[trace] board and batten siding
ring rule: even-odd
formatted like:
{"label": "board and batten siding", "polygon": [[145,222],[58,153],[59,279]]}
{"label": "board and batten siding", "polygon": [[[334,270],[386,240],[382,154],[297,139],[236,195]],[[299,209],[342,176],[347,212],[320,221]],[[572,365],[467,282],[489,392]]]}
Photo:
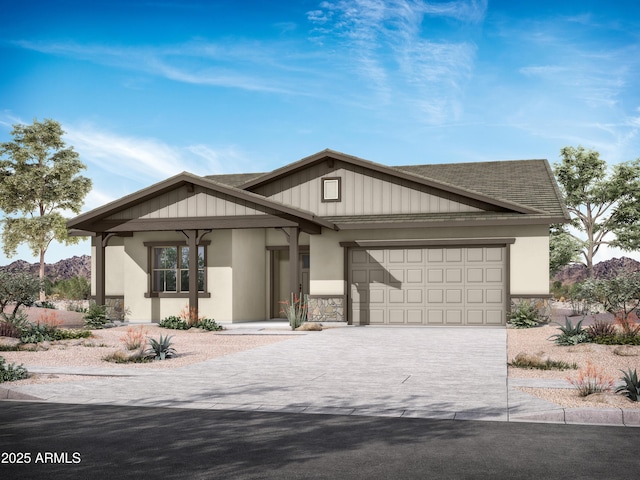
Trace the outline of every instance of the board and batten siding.
{"label": "board and batten siding", "polygon": [[[311,211],[321,216],[366,215],[395,214],[477,212],[486,210],[487,206],[470,199],[464,199],[454,194],[402,179],[392,177],[364,168],[336,161],[332,169],[325,161],[268,183],[255,189],[255,193],[261,194],[269,199]],[[322,177],[341,177],[341,202],[321,202],[321,181]]]}
{"label": "board and batten siding", "polygon": [[147,219],[172,218],[237,216],[274,214],[274,210],[260,206],[248,201],[241,200],[196,186],[193,192],[188,192],[186,188],[179,188],[168,192],[140,204],[136,205],[110,216],[109,220]]}

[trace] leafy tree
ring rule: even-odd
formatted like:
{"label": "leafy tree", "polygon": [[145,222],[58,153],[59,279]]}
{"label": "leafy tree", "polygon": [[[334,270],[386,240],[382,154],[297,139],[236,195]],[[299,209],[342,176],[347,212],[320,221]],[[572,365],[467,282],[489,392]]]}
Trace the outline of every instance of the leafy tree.
{"label": "leafy tree", "polygon": [[553,276],[566,265],[573,263],[578,263],[580,260],[580,254],[583,243],[579,241],[573,236],[565,230],[564,225],[552,225],[550,233],[550,275]]}
{"label": "leafy tree", "polygon": [[611,245],[627,251],[640,250],[640,159],[616,164],[609,170],[605,161],[601,159],[598,152],[580,147],[566,147],[561,150],[562,162],[554,164],[554,172],[564,196],[565,202],[572,217],[571,225],[587,238],[586,240],[570,233],[577,241],[582,242],[581,252],[589,277],[593,277],[593,258],[603,245]]}
{"label": "leafy tree", "polygon": [[[67,147],[62,139],[64,132],[60,124],[52,119],[46,119],[42,122],[35,121],[32,125],[14,125],[11,133],[13,141],[0,143],[0,208],[7,214],[3,222],[2,238],[5,255],[12,256],[16,254],[18,245],[25,243],[30,247],[34,255],[39,255],[40,263],[39,277],[44,280],[45,253],[53,240],[69,245],[79,241],[79,237],[68,237],[64,218],[61,212],[67,210],[77,214],[81,209],[84,198],[91,188],[91,180],[78,174],[85,167],[72,147]],[[40,291],[40,299],[44,301],[44,291]]]}

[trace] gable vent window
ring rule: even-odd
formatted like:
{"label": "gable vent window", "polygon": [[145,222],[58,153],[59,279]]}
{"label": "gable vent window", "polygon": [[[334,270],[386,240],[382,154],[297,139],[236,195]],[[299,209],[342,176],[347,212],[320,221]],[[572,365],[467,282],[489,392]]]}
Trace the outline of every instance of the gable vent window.
{"label": "gable vent window", "polygon": [[341,202],[341,177],[327,177],[321,179],[322,183],[322,202]]}

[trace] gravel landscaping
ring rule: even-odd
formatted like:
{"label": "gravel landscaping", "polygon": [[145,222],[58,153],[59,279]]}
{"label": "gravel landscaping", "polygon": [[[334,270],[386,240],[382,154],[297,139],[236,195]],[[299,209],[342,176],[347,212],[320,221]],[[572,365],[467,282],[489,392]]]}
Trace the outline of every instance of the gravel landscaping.
{"label": "gravel landscaping", "polygon": [[[192,329],[188,331],[172,330],[151,324],[132,328],[144,328],[146,336],[157,338],[161,335],[170,335],[177,354],[174,358],[146,363],[133,363],[119,364],[103,361],[104,357],[124,348],[122,340],[127,331],[127,326],[93,331],[93,338],[78,340],[68,340],[45,344],[46,350],[36,351],[5,351],[0,353],[8,363],[24,364],[25,368],[66,366],[81,367],[96,367],[116,373],[125,369],[139,369],[150,370],[179,368],[187,365],[281,341],[295,341],[295,337],[284,335],[229,335]],[[539,327],[526,329],[507,328],[507,339],[508,363],[522,353],[545,360],[562,361],[583,368],[590,362],[598,368],[602,374],[620,384],[621,370],[634,369],[640,370],[640,346],[626,346],[587,344],[572,346],[558,346],[548,338],[558,332],[558,326],[553,323]],[[640,409],[640,402],[633,402],[620,395],[609,393],[579,397],[575,388],[522,388],[523,391],[568,408],[580,407],[597,408],[631,408]],[[530,378],[560,380],[577,377],[578,370],[542,370],[508,367],[508,375],[512,378]],[[98,377],[88,376],[48,374],[33,374],[28,379],[11,382],[15,386],[33,383],[67,382],[94,379]]]}

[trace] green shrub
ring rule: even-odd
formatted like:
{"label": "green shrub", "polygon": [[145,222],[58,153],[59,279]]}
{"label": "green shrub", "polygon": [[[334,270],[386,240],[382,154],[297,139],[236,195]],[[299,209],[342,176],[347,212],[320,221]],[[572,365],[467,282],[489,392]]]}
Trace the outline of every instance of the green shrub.
{"label": "green shrub", "polygon": [[209,331],[219,331],[224,329],[223,327],[215,322],[215,320],[207,318],[202,318],[194,325],[196,328],[200,328]]}
{"label": "green shrub", "polygon": [[46,301],[39,301],[34,303],[34,307],[35,306],[40,308],[56,310],[56,306],[51,302],[44,300]]}
{"label": "green shrub", "polygon": [[164,336],[160,335],[159,341],[152,338],[148,338],[150,347],[145,353],[146,358],[157,360],[163,360],[171,357],[175,355],[176,353],[175,349],[171,347],[171,341],[172,336]]}
{"label": "green shrub", "polygon": [[616,389],[616,393],[619,393],[625,396],[631,400],[637,402],[640,398],[640,382],[638,378],[637,371],[635,368],[632,373],[630,367],[627,372],[621,370],[624,375],[621,379],[625,382],[625,385],[620,386]]}
{"label": "green shrub", "polygon": [[557,345],[566,346],[576,345],[580,343],[586,343],[590,342],[590,338],[587,332],[582,327],[582,323],[584,318],[581,320],[574,326],[570,320],[566,317],[565,322],[565,326],[558,324],[561,333],[550,336],[549,339],[553,339]]}
{"label": "green shrub", "polygon": [[159,327],[177,330],[188,330],[190,327],[187,322],[183,318],[176,316],[170,316],[165,318],[159,322]]}
{"label": "green shrub", "polygon": [[89,299],[91,292],[91,286],[89,281],[86,277],[80,276],[77,276],[56,282],[51,288],[53,293],[58,294],[60,298],[71,300],[84,300]]}
{"label": "green shrub", "polygon": [[13,363],[11,364],[7,364],[4,358],[0,356],[0,383],[5,382],[19,380],[24,379],[28,377],[28,371],[21,365],[17,366]]}
{"label": "green shrub", "polygon": [[92,301],[89,306],[88,311],[84,315],[84,327],[91,329],[102,329],[108,321],[106,313],[106,305],[99,305]]}
{"label": "green shrub", "polygon": [[45,324],[29,324],[27,327],[23,328],[20,337],[20,341],[23,343],[38,343],[46,341],[52,341],[74,339],[88,338],[92,335],[89,330],[69,329],[62,329]]}
{"label": "green shrub", "polygon": [[569,363],[562,361],[556,361],[549,359],[543,360],[538,357],[532,356],[525,354],[519,354],[507,365],[517,368],[531,369],[548,370],[560,370],[577,369],[578,367],[576,363]]}
{"label": "green shrub", "polygon": [[542,323],[546,322],[549,319],[542,315],[534,304],[529,301],[523,301],[517,305],[515,309],[510,311],[508,315],[508,323],[516,328],[528,328],[535,327]]}

